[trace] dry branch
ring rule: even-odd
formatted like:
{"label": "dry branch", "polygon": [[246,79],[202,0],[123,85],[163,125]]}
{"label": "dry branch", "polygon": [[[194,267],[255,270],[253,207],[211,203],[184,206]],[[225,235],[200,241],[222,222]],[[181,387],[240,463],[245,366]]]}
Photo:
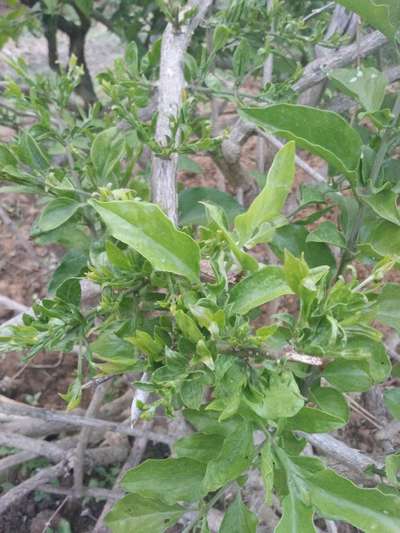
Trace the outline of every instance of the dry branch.
{"label": "dry branch", "polygon": [[[88,444],[92,429],[88,427],[84,427],[81,431],[79,438],[78,444],[75,451],[74,458],[74,491],[76,497],[80,497],[83,488],[84,464],[85,451]],[[110,382],[106,382],[98,386],[95,390],[88,408],[84,417],[89,418],[95,416],[97,413],[103,400],[109,386]]]}
{"label": "dry branch", "polygon": [[363,476],[366,468],[373,466],[380,469],[382,466],[377,460],[357,450],[350,447],[344,443],[328,434],[314,434],[298,433],[303,437],[313,446],[325,455],[344,466],[349,470]]}
{"label": "dry branch", "polygon": [[[55,465],[47,468],[41,469],[38,473],[10,490],[4,495],[0,497],[0,515],[6,511],[10,506],[16,503],[25,496],[39,487],[56,479],[69,471],[68,458],[65,458],[64,452],[64,459]],[[105,447],[87,451],[88,463],[105,466],[123,461],[125,459],[128,452],[126,447],[122,446],[118,447]]]}
{"label": "dry branch", "polygon": [[[63,422],[67,425],[74,425],[80,427],[89,427],[105,431],[110,431],[120,433],[125,435],[139,437],[143,436],[143,430],[136,428],[132,428],[125,424],[121,424],[96,418],[81,416],[67,413],[28,406],[14,402],[10,402],[10,400],[0,395],[0,412],[10,414],[35,418],[52,422]],[[152,431],[147,431],[147,437],[155,442],[161,442],[171,446],[175,438],[166,434]]]}
{"label": "dry branch", "polygon": [[[343,47],[327,56],[314,60],[305,67],[303,76],[297,82],[293,84],[292,89],[299,94],[327,79],[328,75],[333,69],[345,66],[353,62],[358,57],[362,58],[377,50],[388,42],[386,37],[378,31],[375,31],[366,36],[357,43]],[[255,134],[257,130],[254,126],[239,119],[232,128],[229,138],[223,141],[221,148],[223,157],[223,160],[218,163],[221,170],[229,181],[234,184],[238,184],[249,183],[250,179],[249,175],[240,162],[241,148],[245,143],[249,137]]]}

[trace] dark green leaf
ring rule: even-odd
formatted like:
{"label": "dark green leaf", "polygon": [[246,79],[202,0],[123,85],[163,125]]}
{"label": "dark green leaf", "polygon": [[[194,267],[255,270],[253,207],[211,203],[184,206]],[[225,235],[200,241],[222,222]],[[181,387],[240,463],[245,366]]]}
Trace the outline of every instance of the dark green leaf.
{"label": "dark green leaf", "polygon": [[202,487],[202,483],[205,471],[205,466],[199,462],[192,459],[182,457],[180,458],[170,458],[161,460],[157,459],[151,459],[147,460],[135,468],[126,473],[121,483],[122,487],[129,492],[138,493],[146,497],[154,497],[159,498],[171,504],[180,501],[195,501],[201,498],[204,494]]}
{"label": "dark green leaf", "polygon": [[384,494],[376,489],[368,489],[360,488],[350,481],[338,475],[334,471],[327,469],[313,475],[309,480],[310,497],[313,504],[323,516],[336,520],[346,521],[366,533],[375,533],[381,531],[387,533],[397,533],[400,529],[400,497]]}
{"label": "dark green leaf", "polygon": [[320,224],[317,228],[309,233],[306,239],[306,242],[317,242],[326,243],[334,246],[343,247],[347,246],[345,240],[342,234],[337,229],[335,224],[329,221],[325,221]]}
{"label": "dark green leaf", "polygon": [[207,492],[214,491],[240,476],[250,465],[253,459],[254,449],[252,431],[251,427],[248,423],[243,421],[242,425],[235,432],[230,434],[225,438],[221,451],[217,457],[208,463],[203,485]]}
{"label": "dark green leaf", "polygon": [[72,277],[78,277],[86,267],[88,259],[87,255],[75,250],[70,250],[63,258],[61,262],[53,274],[48,287],[49,293],[53,293],[63,282]]}
{"label": "dark green leaf", "polygon": [[125,143],[123,138],[116,126],[100,132],[93,141],[90,153],[91,160],[93,164],[97,179],[99,184],[105,184],[110,181],[112,181],[111,176],[112,172],[121,159],[124,151]]}
{"label": "dark green leaf", "polygon": [[229,223],[233,220],[235,216],[241,212],[242,208],[232,196],[216,189],[204,187],[195,187],[186,189],[179,194],[179,220],[181,225],[193,224],[200,225],[205,225],[207,221],[207,216],[205,206],[200,202],[208,202],[213,203],[222,208],[226,215]]}
{"label": "dark green leaf", "polygon": [[222,447],[224,439],[222,435],[210,435],[199,433],[195,433],[189,436],[181,438],[175,442],[174,447],[175,452],[178,457],[186,457],[206,464],[211,460],[217,457]]}
{"label": "dark green leaf", "polygon": [[43,211],[38,221],[38,226],[40,230],[45,232],[53,230],[57,228],[69,220],[77,211],[80,208],[80,204],[76,201],[67,197],[61,197],[50,201]]}
{"label": "dark green leaf", "polygon": [[378,312],[377,319],[384,324],[395,329],[400,333],[400,284],[388,283],[383,288],[378,298]]}
{"label": "dark green leaf", "polygon": [[185,511],[182,507],[175,505],[174,506],[168,505],[157,499],[146,498],[138,494],[130,494],[116,503],[111,511],[106,516],[106,523],[113,533],[127,533],[128,531],[142,533],[162,533],[169,527],[176,523]]}
{"label": "dark green leaf", "polygon": [[312,508],[307,506],[291,491],[283,500],[283,515],[274,533],[315,533],[315,528],[313,522],[313,515],[314,513]]}
{"label": "dark green leaf", "polygon": [[385,389],[384,394],[384,402],[386,407],[394,419],[400,420],[400,388],[393,388],[389,389]]}
{"label": "dark green leaf", "polygon": [[232,313],[245,314],[252,309],[284,295],[293,293],[285,280],[285,277],[281,267],[275,266],[267,266],[246,278],[234,286],[230,292],[229,302],[233,304]]}
{"label": "dark green leaf", "polygon": [[230,506],[226,512],[218,533],[255,533],[257,525],[257,518],[255,514],[249,511],[242,501],[239,492],[235,500]]}
{"label": "dark green leaf", "polygon": [[305,106],[290,104],[279,104],[261,108],[244,108],[241,112],[242,116],[265,130],[274,132],[289,140],[294,140],[301,147],[323,158],[344,174],[351,180],[356,180],[361,153],[362,142],[358,133],[338,114],[328,111]]}

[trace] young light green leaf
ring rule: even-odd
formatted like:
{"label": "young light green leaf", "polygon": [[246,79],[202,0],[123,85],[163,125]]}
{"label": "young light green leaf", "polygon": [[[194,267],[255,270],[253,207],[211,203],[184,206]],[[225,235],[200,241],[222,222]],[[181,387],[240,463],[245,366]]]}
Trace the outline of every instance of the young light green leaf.
{"label": "young light green leaf", "polygon": [[182,507],[176,505],[172,506],[165,503],[157,499],[146,498],[139,494],[131,494],[118,501],[107,515],[105,521],[113,533],[127,533],[128,531],[144,533],[163,533],[169,527],[176,523],[185,511]]}
{"label": "young light green leaf", "polygon": [[124,151],[125,144],[124,139],[116,127],[112,127],[103,131],[96,136],[92,144],[90,155],[91,160],[93,164],[97,179],[99,184],[104,184],[111,180],[111,176],[112,172],[120,160]]}
{"label": "young light green leaf", "polygon": [[50,201],[43,211],[38,221],[38,226],[41,231],[45,232],[53,230],[68,221],[78,210],[82,206],[77,201],[67,197],[61,197]]}
{"label": "young light green leaf", "polygon": [[205,476],[203,482],[203,486],[207,492],[214,491],[240,476],[250,465],[253,458],[254,448],[251,427],[249,423],[243,421],[242,425],[237,430],[226,437],[219,455],[208,463]]}
{"label": "young light green leaf", "polygon": [[296,496],[291,490],[288,495],[283,500],[283,515],[274,533],[315,533],[315,528],[313,522],[313,516],[314,512],[312,508],[307,506],[299,499]]}
{"label": "young light green leaf", "polygon": [[317,242],[326,243],[335,246],[343,248],[346,246],[346,243],[342,233],[339,232],[335,224],[330,221],[325,221],[320,224],[317,228],[309,233],[306,239],[306,242]]}
{"label": "young light green leaf", "polygon": [[390,494],[384,494],[376,489],[366,489],[357,487],[354,483],[340,476],[330,469],[325,469],[307,479],[312,503],[322,515],[332,519],[345,521],[366,533],[375,533],[382,530],[386,533],[397,533],[400,529],[400,498]]}
{"label": "young light green leaf", "polygon": [[198,246],[190,236],[177,230],[168,217],[156,205],[135,200],[102,202],[93,200],[89,202],[103,219],[113,237],[130,246],[146,258],[156,270],[175,273],[183,276],[194,282],[198,282],[200,266],[200,255]]}
{"label": "young light green leaf", "polygon": [[257,518],[255,514],[250,511],[242,501],[241,497],[239,492],[235,500],[230,506],[226,512],[218,533],[255,533],[257,525]]}
{"label": "young light green leaf", "polygon": [[263,223],[271,221],[280,214],[293,183],[295,171],[295,142],[289,142],[277,153],[268,174],[264,188],[252,203],[246,212],[237,216],[235,220],[235,226],[238,232],[241,245],[245,244],[254,234],[258,230]]}
{"label": "young light green leaf", "polygon": [[265,268],[249,276],[234,286],[230,292],[229,301],[233,305],[232,309],[232,313],[237,313],[243,315],[247,313],[252,309],[287,294],[294,294],[286,282],[284,274],[281,267],[275,266],[266,266]]}
{"label": "young light green leaf", "polygon": [[348,9],[357,13],[367,23],[379,30],[391,39],[394,39],[400,23],[400,3],[396,0],[338,0],[336,1]]}
{"label": "young light green leaf", "polygon": [[231,233],[226,227],[224,220],[224,213],[220,207],[206,202],[202,202],[206,208],[208,216],[217,226],[228,246],[244,270],[252,271],[253,272],[258,270],[258,263],[256,259],[242,250],[240,248],[236,243]]}
{"label": "young light green leaf", "polygon": [[356,179],[361,153],[362,140],[357,132],[339,115],[333,112],[305,106],[290,104],[277,104],[262,108],[243,108],[240,113],[244,119],[252,122],[265,130],[274,132],[289,140],[293,140],[301,147],[323,158],[345,175],[348,179],[353,181]]}
{"label": "young light green leaf", "polygon": [[145,461],[135,468],[126,473],[121,483],[123,488],[129,492],[138,493],[145,497],[159,498],[170,504],[180,501],[195,501],[201,498],[204,494],[202,487],[202,483],[205,471],[205,466],[199,462],[192,459],[181,457],[183,458],[170,458],[161,460],[155,459],[150,459]]}
{"label": "young light green leaf", "polygon": [[388,81],[383,73],[373,68],[360,67],[356,69],[337,69],[330,73],[329,77],[342,89],[342,91],[356,99],[358,99],[367,112],[373,112],[380,109],[384,99],[385,91]]}

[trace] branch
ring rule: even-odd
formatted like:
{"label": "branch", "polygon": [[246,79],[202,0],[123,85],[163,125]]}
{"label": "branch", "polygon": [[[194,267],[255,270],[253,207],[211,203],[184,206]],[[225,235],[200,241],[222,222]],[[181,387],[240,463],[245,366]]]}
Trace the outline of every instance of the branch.
{"label": "branch", "polygon": [[358,450],[351,448],[344,443],[328,434],[310,434],[299,432],[299,434],[303,437],[313,446],[319,450],[325,455],[343,465],[348,469],[360,475],[365,476],[365,469],[371,466],[378,468],[382,468],[382,465],[377,461],[371,457],[364,454]]}
{"label": "branch", "polygon": [[389,41],[383,34],[378,31],[374,31],[366,36],[357,43],[343,47],[332,53],[328,56],[318,58],[310,63],[305,67],[303,76],[291,87],[296,93],[301,93],[318,83],[326,79],[330,72],[334,69],[342,67],[351,63],[358,58],[364,58],[384,45]]}
{"label": "branch", "polygon": [[[172,23],[168,23],[162,38],[160,68],[158,114],[155,138],[160,145],[166,145],[172,135],[171,120],[176,119],[180,112],[185,84],[183,69],[184,55],[190,43],[193,33],[205,15],[213,0],[193,0],[187,4],[186,10],[197,8],[197,12],[187,25],[175,28]],[[151,183],[153,201],[163,209],[173,222],[177,223],[177,208],[176,177],[178,154],[174,154],[167,158],[162,158],[158,156],[153,156],[153,163]]]}
{"label": "branch", "polygon": [[[37,474],[9,490],[6,494],[0,497],[0,515],[6,511],[10,506],[16,503],[29,493],[39,488],[40,486],[51,482],[69,471],[68,462],[68,458],[65,458],[61,461],[53,466],[42,469]],[[105,466],[123,461],[126,457],[127,451],[127,447],[110,447],[110,446],[87,451],[87,456],[90,463],[93,464]]]}
{"label": "branch", "polygon": [[[89,427],[105,431],[110,431],[120,433],[125,435],[139,437],[143,436],[143,430],[136,428],[132,428],[126,425],[90,417],[91,418],[67,413],[28,406],[16,402],[12,402],[7,398],[0,395],[0,412],[4,413],[30,417],[53,422],[63,422],[67,425],[72,425],[83,427]],[[174,438],[166,434],[152,431],[147,431],[147,437],[155,442],[161,442],[170,446],[174,443]]]}
{"label": "branch", "polygon": [[[75,497],[81,497],[83,488],[84,466],[85,451],[87,446],[92,429],[88,427],[84,427],[81,431],[78,444],[75,451],[74,458],[74,489]],[[93,395],[86,413],[84,417],[89,418],[96,415],[111,382],[107,382],[100,385],[96,388]]]}
{"label": "branch", "polygon": [[[326,79],[330,71],[336,68],[342,67],[352,62],[358,57],[364,57],[375,51],[388,42],[387,38],[379,32],[375,31],[363,38],[360,42],[351,45],[345,46],[327,56],[314,60],[305,67],[303,76],[297,82],[293,84],[292,88],[296,93],[301,93]],[[256,129],[253,125],[245,123],[240,118],[232,128],[229,138],[223,142],[221,148],[224,161],[220,166],[221,169],[228,178],[232,178],[233,183],[239,183],[243,180],[248,182],[249,178],[247,173],[240,163],[240,156],[241,148],[248,138],[256,133]]]}

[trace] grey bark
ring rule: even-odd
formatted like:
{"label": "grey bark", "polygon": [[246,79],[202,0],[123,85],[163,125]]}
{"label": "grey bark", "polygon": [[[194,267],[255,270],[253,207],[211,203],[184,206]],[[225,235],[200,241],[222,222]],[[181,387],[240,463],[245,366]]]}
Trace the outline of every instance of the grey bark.
{"label": "grey bark", "polygon": [[[190,43],[193,33],[205,15],[213,0],[191,0],[185,9],[197,8],[197,12],[185,26],[175,27],[172,23],[168,23],[162,38],[160,69],[158,115],[155,138],[158,143],[165,146],[172,134],[171,121],[177,118],[181,108],[183,91],[185,87],[185,83],[183,69],[184,55]],[[165,158],[155,155],[153,159],[151,184],[153,201],[161,207],[173,222],[177,223],[177,205],[176,178],[178,155],[175,153]]]}

